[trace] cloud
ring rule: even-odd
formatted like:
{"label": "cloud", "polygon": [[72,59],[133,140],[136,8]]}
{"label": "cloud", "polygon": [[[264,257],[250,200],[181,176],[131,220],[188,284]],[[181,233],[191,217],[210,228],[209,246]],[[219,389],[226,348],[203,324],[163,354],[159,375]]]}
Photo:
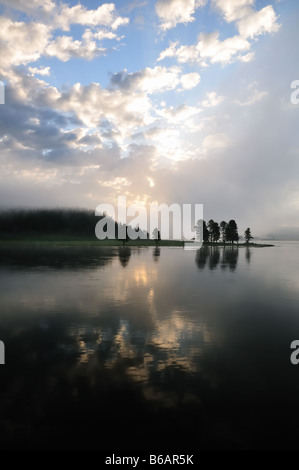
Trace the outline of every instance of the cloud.
{"label": "cloud", "polygon": [[235,103],[241,106],[250,106],[261,101],[262,100],[267,96],[268,96],[268,92],[266,91],[262,91],[258,89],[258,84],[257,82],[253,82],[248,85],[246,92],[247,90],[247,96],[245,100],[244,101],[238,100],[234,100],[234,104]]}
{"label": "cloud", "polygon": [[50,68],[49,66],[47,67],[36,68],[32,67],[28,67],[28,72],[33,75],[50,76]]}
{"label": "cloud", "polygon": [[[176,40],[166,45],[140,30],[138,34],[161,60],[169,59],[167,64],[152,65],[146,54],[139,63],[138,50],[128,42],[124,54],[131,54],[127,64],[129,72],[116,67],[124,61],[100,61],[102,79],[109,70],[116,71],[108,84],[83,82],[79,63],[77,85],[61,88],[55,60],[47,64],[50,55],[64,61],[74,57],[90,59],[106,53],[104,41],[116,41],[120,38],[118,26],[126,23],[114,8],[108,8],[97,17],[91,17],[84,6],[74,7],[51,2],[11,0],[5,4],[13,8],[19,5],[25,14],[0,17],[1,72],[6,83],[6,106],[0,106],[0,205],[65,206],[96,207],[101,201],[110,202],[122,191],[129,199],[150,202],[156,200],[170,204],[174,201],[204,204],[205,216],[217,220],[235,218],[242,227],[251,226],[255,234],[264,228],[288,223],[298,213],[298,181],[299,163],[297,121],[298,108],[289,103],[289,83],[297,78],[297,66],[291,54],[284,54],[298,37],[296,18],[291,19],[284,14],[279,19],[284,26],[278,33],[259,42],[261,35],[276,32],[278,19],[271,6],[255,11],[255,1],[214,1],[220,31],[209,31],[209,22],[199,36],[188,44],[182,44],[181,27],[174,32],[164,31]],[[161,26],[168,21],[173,25],[182,23],[183,15],[161,19]],[[64,77],[72,79],[75,68],[66,66]],[[233,62],[237,64],[224,70],[216,64],[225,65]],[[195,17],[197,11],[191,9],[185,18]],[[233,24],[223,28],[223,20]],[[168,65],[175,59],[180,64]],[[60,18],[63,11],[67,14],[65,19]],[[194,31],[193,26],[190,30],[190,39]],[[5,15],[12,11],[7,7]],[[153,7],[148,3],[148,12]],[[131,31],[137,32],[133,24]]]}
{"label": "cloud", "polygon": [[196,9],[201,6],[205,5],[205,0],[158,0],[155,7],[156,8],[156,12],[161,22],[160,26],[162,30],[166,31],[166,30],[174,27],[180,23],[188,23],[194,21],[194,14]]}
{"label": "cloud", "polygon": [[266,33],[274,33],[278,31],[280,27],[277,22],[278,18],[271,4],[258,11],[254,11],[251,7],[255,4],[255,0],[213,0],[214,7],[221,12],[227,22],[236,22],[236,26],[238,30],[239,34],[220,41],[220,35],[218,31],[207,33],[200,33],[196,44],[192,45],[182,45],[177,41],[171,42],[168,48],[161,52],[157,60],[161,61],[167,58],[176,58],[179,63],[197,63],[203,66],[216,63],[227,64],[237,60],[245,62],[250,62],[253,58],[253,52],[250,51],[252,44],[250,40],[255,39],[259,36]]}
{"label": "cloud", "polygon": [[95,10],[89,10],[80,4],[70,7],[65,4],[61,4],[57,12],[54,16],[53,21],[56,27],[68,31],[71,25],[78,24],[82,26],[91,26],[89,27],[105,26],[115,30],[122,26],[129,24],[129,18],[118,16],[115,11],[115,5],[112,3],[104,3]]}
{"label": "cloud", "polygon": [[202,106],[207,107],[213,107],[217,106],[222,102],[223,102],[225,98],[224,96],[220,96],[215,92],[207,92],[207,100],[205,100],[202,102]]}
{"label": "cloud", "polygon": [[245,39],[238,36],[234,36],[226,39],[222,41],[219,41],[219,35],[218,31],[213,33],[208,34],[200,33],[199,40],[197,46],[199,53],[200,57],[206,59],[210,59],[211,63],[230,63],[235,56],[239,53],[250,49],[250,43]]}
{"label": "cloud", "polygon": [[40,23],[28,23],[13,21],[3,15],[0,19],[0,33],[1,55],[1,60],[0,69],[8,69],[12,66],[24,65],[38,60],[44,52],[50,38],[50,34],[47,26]]}
{"label": "cloud", "polygon": [[230,37],[222,41],[219,40],[219,32],[214,32],[212,33],[200,33],[197,44],[193,46],[179,46],[177,42],[170,44],[169,48],[161,52],[158,61],[163,60],[168,57],[175,57],[180,63],[193,62],[199,63],[203,66],[207,66],[207,59],[211,63],[220,63],[224,64],[231,63],[233,59],[239,59],[243,57],[242,53],[249,50],[251,46],[249,41],[239,36]]}
{"label": "cloud", "polygon": [[212,0],[212,4],[217,10],[221,12],[227,22],[232,22],[240,19],[250,14],[252,10],[251,7],[255,4],[255,0]]}
{"label": "cloud", "polygon": [[180,123],[184,120],[186,128],[188,125],[188,120],[196,115],[202,111],[200,109],[196,107],[188,106],[184,103],[176,107],[163,108],[157,111],[158,114],[167,120],[167,124],[174,123]]}
{"label": "cloud", "polygon": [[49,14],[54,11],[56,7],[55,3],[50,0],[1,0],[1,3],[6,6],[35,16],[40,14],[45,13]]}
{"label": "cloud", "polygon": [[[126,70],[113,75],[111,79],[111,84],[123,90],[130,90],[141,91],[150,94],[175,89],[179,84],[183,77],[180,77],[181,71],[178,67],[165,68],[165,67],[157,66],[153,68],[148,67],[138,72],[128,74]],[[193,82],[197,79],[193,76]],[[188,81],[188,77],[184,79]]]}
{"label": "cloud", "polygon": [[90,31],[87,30],[82,37],[82,41],[78,40],[74,40],[73,37],[67,36],[58,36],[54,40],[50,42],[45,51],[46,55],[51,57],[55,57],[64,62],[68,61],[72,57],[79,58],[83,58],[87,60],[90,60],[99,55],[103,55],[105,53],[106,49],[100,46],[93,40],[93,36]]}
{"label": "cloud", "polygon": [[195,62],[200,62],[199,52],[197,46],[189,46],[179,45],[178,41],[174,42],[171,42],[168,48],[161,52],[157,60],[158,62],[163,60],[167,58],[175,57],[180,63]]}
{"label": "cloud", "polygon": [[255,0],[212,0],[212,3],[217,10],[221,12],[227,22],[236,22],[240,36],[247,38],[253,38],[262,34],[277,32],[279,28],[277,21],[277,16],[271,4],[258,11],[254,11]]}
{"label": "cloud", "polygon": [[252,12],[247,16],[238,21],[237,26],[241,37],[253,38],[262,34],[269,33],[273,33],[278,31],[280,27],[277,22],[277,17],[272,6],[268,5],[259,11],[255,12]]}
{"label": "cloud", "polygon": [[25,12],[33,17],[44,21],[52,29],[61,29],[68,31],[71,25],[77,25],[93,27],[102,26],[108,27],[117,30],[121,26],[126,25],[130,22],[128,18],[117,15],[114,3],[104,3],[96,9],[91,10],[80,4],[75,5],[70,7],[68,4],[62,2],[58,4],[49,0],[1,0],[2,4],[19,11]]}
{"label": "cloud", "polygon": [[186,74],[181,77],[180,81],[183,89],[188,90],[192,89],[197,86],[200,82],[200,76],[198,73],[194,72],[188,74]]}
{"label": "cloud", "polygon": [[[34,21],[26,22],[13,20],[5,16],[0,16],[0,33],[1,61],[0,70],[10,69],[14,66],[25,65],[37,61],[44,55],[55,57],[62,61],[68,61],[71,57],[84,58],[88,60],[105,53],[106,49],[98,41],[107,40],[120,40],[115,31],[120,27],[129,24],[129,19],[116,14],[114,3],[106,3],[94,10],[90,10],[79,4],[72,7],[62,3],[57,6],[49,0],[45,3],[38,0],[32,2],[26,1],[22,2],[15,0],[11,2],[1,2],[15,9],[25,12],[34,18],[39,18]],[[90,26],[84,32],[81,38],[75,39],[71,36],[65,35],[56,36],[56,31],[60,29],[69,31],[71,25]],[[97,30],[100,25],[104,29]],[[89,28],[97,28],[95,32]]]}

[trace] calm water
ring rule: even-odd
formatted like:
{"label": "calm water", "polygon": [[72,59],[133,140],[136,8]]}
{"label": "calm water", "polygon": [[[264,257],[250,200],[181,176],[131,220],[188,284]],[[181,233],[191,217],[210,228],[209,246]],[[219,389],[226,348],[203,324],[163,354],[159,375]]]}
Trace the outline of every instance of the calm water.
{"label": "calm water", "polygon": [[274,248],[230,249],[203,248],[198,251],[185,251],[181,248],[131,248],[10,250],[2,251],[0,261],[0,338],[6,345],[6,366],[0,366],[0,447],[25,448],[168,449],[202,449],[299,448],[296,429],[299,418],[299,367],[290,363],[290,343],[299,336],[299,242],[277,242]]}

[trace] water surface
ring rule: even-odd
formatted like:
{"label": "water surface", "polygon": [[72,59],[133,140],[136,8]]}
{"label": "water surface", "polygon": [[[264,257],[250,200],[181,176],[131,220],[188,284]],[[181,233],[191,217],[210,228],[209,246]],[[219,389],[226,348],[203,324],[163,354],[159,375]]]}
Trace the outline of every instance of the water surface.
{"label": "water surface", "polygon": [[299,242],[276,242],[274,248],[205,248],[195,251],[167,247],[131,248],[126,247],[33,249],[2,250],[0,265],[0,338],[6,346],[6,365],[0,367],[0,448],[19,448],[174,449],[206,449],[297,448],[296,427],[299,410],[299,367],[290,363],[290,343],[299,337]]}

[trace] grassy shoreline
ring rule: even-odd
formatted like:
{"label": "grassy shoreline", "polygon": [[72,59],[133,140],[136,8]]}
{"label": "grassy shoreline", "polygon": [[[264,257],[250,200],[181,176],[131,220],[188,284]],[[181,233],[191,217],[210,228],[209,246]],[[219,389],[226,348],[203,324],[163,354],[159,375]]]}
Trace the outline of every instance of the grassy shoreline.
{"label": "grassy shoreline", "polygon": [[[38,239],[32,238],[0,239],[0,247],[53,247],[57,246],[60,247],[87,247],[124,246],[121,240],[102,240],[102,241],[95,239],[94,240],[81,238],[61,237],[50,236],[48,237],[43,237]],[[147,247],[154,246],[183,247],[185,242],[178,240],[161,240],[157,246],[155,240],[130,240],[125,243],[125,246],[132,247]],[[232,247],[236,248],[249,247],[255,247],[259,248],[264,247],[273,247],[273,244],[257,243],[241,243],[237,244],[211,243],[206,243],[202,246],[217,247]]]}

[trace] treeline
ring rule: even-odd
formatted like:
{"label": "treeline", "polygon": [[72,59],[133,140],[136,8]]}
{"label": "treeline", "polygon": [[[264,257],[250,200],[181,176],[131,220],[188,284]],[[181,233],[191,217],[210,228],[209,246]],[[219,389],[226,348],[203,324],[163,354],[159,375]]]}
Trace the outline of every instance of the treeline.
{"label": "treeline", "polygon": [[[8,210],[0,212],[0,235],[1,239],[10,238],[16,239],[21,238],[30,238],[48,236],[52,237],[75,238],[86,238],[91,240],[95,240],[95,228],[98,221],[105,217],[105,215],[95,215],[95,211],[83,209],[18,209],[14,210]],[[118,223],[112,219],[108,218],[110,223],[115,227],[115,237],[117,239],[123,225]],[[144,238],[149,238],[148,234],[138,228],[130,229],[136,231],[140,236],[142,233]],[[128,227],[125,226],[127,236],[125,242],[128,238]]]}
{"label": "treeline", "polygon": [[[236,221],[232,219],[228,223],[225,221],[220,222],[220,224],[211,219],[207,223],[203,220],[204,221],[199,221],[195,228],[196,234],[196,238],[201,241],[205,243],[216,243],[220,241],[223,243],[231,243],[238,242],[240,238]],[[247,228],[244,233],[244,238],[247,244],[253,238],[251,234],[250,228]]]}
{"label": "treeline", "polygon": [[33,209],[21,210],[9,210],[0,212],[0,232],[2,237],[9,236],[16,238],[20,236],[49,235],[68,235],[94,238],[95,223],[96,219],[94,211],[90,210],[73,209]]}

